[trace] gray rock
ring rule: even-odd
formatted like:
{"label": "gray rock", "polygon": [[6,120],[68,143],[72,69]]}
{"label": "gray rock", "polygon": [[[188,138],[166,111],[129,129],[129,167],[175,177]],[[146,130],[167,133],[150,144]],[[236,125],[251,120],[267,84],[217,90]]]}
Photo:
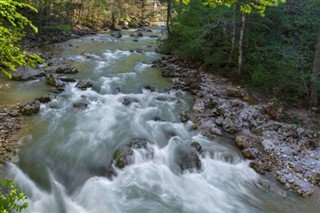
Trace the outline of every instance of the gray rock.
{"label": "gray rock", "polygon": [[191,148],[192,146],[200,155],[202,152],[202,147],[197,141],[193,141],[191,144]]}
{"label": "gray rock", "polygon": [[37,114],[40,110],[40,103],[37,101],[33,101],[35,102],[28,103],[24,105],[23,104],[20,108],[20,112],[24,115],[30,115]]}
{"label": "gray rock", "polygon": [[79,102],[75,102],[73,103],[73,107],[80,109],[84,109],[87,108],[88,104],[80,101]]}
{"label": "gray rock", "polygon": [[86,90],[87,88],[91,88],[93,85],[92,81],[88,80],[83,80],[79,81],[76,85],[76,87],[82,90]]}
{"label": "gray rock", "polygon": [[258,155],[258,149],[254,148],[246,148],[242,150],[242,154],[245,158],[252,159],[256,159]]}
{"label": "gray rock", "polygon": [[128,106],[132,104],[133,103],[139,103],[139,101],[137,99],[129,97],[125,97],[122,102],[122,103],[124,106]]}
{"label": "gray rock", "polygon": [[251,141],[252,140],[248,137],[243,135],[238,135],[237,137],[236,135],[235,141],[236,145],[241,149],[244,149],[252,146]]}
{"label": "gray rock", "polygon": [[44,70],[48,71],[46,72],[54,72],[58,74],[75,74],[79,72],[78,69],[70,64],[63,62],[62,63],[50,66]]}
{"label": "gray rock", "polygon": [[47,103],[51,101],[51,99],[49,95],[45,95],[47,96],[42,96],[35,99],[41,103]]}
{"label": "gray rock", "polygon": [[119,31],[113,31],[111,32],[111,36],[112,36],[116,38],[121,38],[122,36],[121,32]]}
{"label": "gray rock", "polygon": [[147,147],[148,142],[147,141],[146,139],[136,138],[134,140],[133,138],[130,142],[130,147],[134,149],[146,149]]}
{"label": "gray rock", "polygon": [[56,87],[64,87],[64,83],[60,81],[57,77],[51,74],[50,74],[46,76],[46,81],[48,85]]}
{"label": "gray rock", "polygon": [[22,81],[33,80],[39,77],[41,77],[45,76],[45,73],[42,71],[38,69],[35,69],[23,67],[24,68],[18,68],[15,73],[14,71],[11,75],[13,75],[12,76],[11,80],[18,81]]}
{"label": "gray rock", "polygon": [[175,153],[175,161],[179,167],[182,171],[186,170],[190,170],[195,169],[200,170],[201,168],[201,161],[195,149],[189,146],[182,145],[178,145],[180,146],[177,146],[174,153]]}

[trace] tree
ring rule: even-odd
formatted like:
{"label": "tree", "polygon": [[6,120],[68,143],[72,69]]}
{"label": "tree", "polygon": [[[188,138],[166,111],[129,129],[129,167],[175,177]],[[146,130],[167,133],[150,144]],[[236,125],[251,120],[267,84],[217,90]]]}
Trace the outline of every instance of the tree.
{"label": "tree", "polygon": [[21,3],[11,0],[0,0],[0,71],[6,75],[10,78],[11,76],[10,72],[15,71],[18,66],[34,66],[38,63],[42,62],[41,58],[34,54],[29,54],[21,49],[18,43],[25,35],[24,31],[25,27],[29,27],[35,32],[37,32],[37,29],[32,23],[29,19],[22,15],[16,10],[21,9],[29,9],[36,12],[35,8],[25,3]]}
{"label": "tree", "polygon": [[0,212],[3,213],[7,213],[12,212],[9,210],[14,210],[20,212],[24,209],[28,207],[28,203],[26,201],[25,203],[26,197],[23,192],[22,193],[17,190],[13,182],[9,180],[1,180],[0,178]]}

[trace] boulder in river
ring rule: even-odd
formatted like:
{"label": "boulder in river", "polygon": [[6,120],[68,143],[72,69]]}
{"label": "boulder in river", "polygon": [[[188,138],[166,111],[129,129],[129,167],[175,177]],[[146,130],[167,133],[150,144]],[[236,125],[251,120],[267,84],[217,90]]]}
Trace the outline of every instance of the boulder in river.
{"label": "boulder in river", "polygon": [[20,112],[24,115],[30,115],[37,114],[40,110],[40,102],[38,101],[34,101],[29,103],[28,103],[21,106],[20,108]]}
{"label": "boulder in river", "polygon": [[134,140],[133,138],[130,142],[130,147],[132,147],[134,149],[143,149],[141,148],[146,149],[147,147],[147,145],[148,143],[146,139],[136,138]]}
{"label": "boulder in river", "polygon": [[42,96],[35,99],[35,100],[40,102],[41,103],[47,103],[51,101],[51,99],[49,95],[45,95],[47,96]]}
{"label": "boulder in river", "polygon": [[50,74],[46,76],[46,80],[48,85],[56,87],[61,88],[64,86],[64,83],[60,81],[57,77],[51,74]]}
{"label": "boulder in river", "polygon": [[115,161],[115,165],[119,168],[123,168],[129,164],[133,161],[133,151],[130,147],[126,146],[122,147],[116,151],[113,157],[114,161]]}
{"label": "boulder in river", "polygon": [[88,104],[81,101],[77,101],[79,102],[74,102],[73,105],[73,107],[79,109],[83,109],[87,108]]}
{"label": "boulder in river", "polygon": [[140,102],[136,99],[131,97],[125,97],[122,102],[123,105],[125,106],[129,106],[133,103],[138,103]]}
{"label": "boulder in river", "polygon": [[122,36],[121,32],[119,31],[113,31],[111,32],[111,36],[112,36],[116,38],[121,38]]}
{"label": "boulder in river", "polygon": [[195,169],[200,170],[201,168],[201,161],[197,152],[193,147],[184,145],[179,145],[175,148],[174,155],[175,161],[176,163],[182,171],[187,170],[191,170]]}
{"label": "boulder in river", "polygon": [[202,147],[197,141],[193,141],[191,144],[191,148],[192,146],[199,154],[202,153]]}
{"label": "boulder in river", "polygon": [[76,87],[82,90],[86,90],[87,88],[91,88],[93,85],[92,81],[88,80],[83,80],[79,81],[76,85]]}
{"label": "boulder in river", "polygon": [[45,73],[42,71],[38,69],[37,69],[22,67],[23,68],[18,68],[16,71],[11,74],[12,76],[11,80],[18,81],[22,81],[33,80],[39,77],[41,77],[45,76]]}
{"label": "boulder in river", "polygon": [[75,74],[79,72],[77,68],[68,63],[63,63],[63,62],[59,64],[54,64],[45,69],[48,72],[54,72],[58,74]]}

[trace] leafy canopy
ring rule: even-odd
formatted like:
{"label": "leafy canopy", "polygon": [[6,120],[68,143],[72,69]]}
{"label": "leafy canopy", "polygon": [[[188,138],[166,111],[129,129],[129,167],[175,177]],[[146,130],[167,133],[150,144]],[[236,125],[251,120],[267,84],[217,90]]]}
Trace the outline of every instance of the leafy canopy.
{"label": "leafy canopy", "polygon": [[37,12],[35,8],[25,3],[18,2],[11,0],[0,0],[0,71],[6,75],[11,78],[10,71],[15,71],[18,66],[26,66],[24,65],[34,66],[38,63],[42,63],[43,61],[41,58],[34,54],[28,54],[24,51],[22,51],[18,43],[25,35],[24,31],[26,27],[30,27],[34,32],[38,32],[38,29],[34,26],[30,20],[17,11],[19,9],[28,9]]}
{"label": "leafy canopy", "polygon": [[[231,6],[237,3],[241,4],[240,5],[240,10],[243,12],[247,13],[251,13],[253,9],[258,10],[260,14],[264,16],[265,11],[267,7],[273,7],[286,2],[286,0],[204,0],[204,5],[209,6],[215,8],[222,5],[230,7]],[[185,4],[189,4],[191,0],[183,0],[181,1]]]}

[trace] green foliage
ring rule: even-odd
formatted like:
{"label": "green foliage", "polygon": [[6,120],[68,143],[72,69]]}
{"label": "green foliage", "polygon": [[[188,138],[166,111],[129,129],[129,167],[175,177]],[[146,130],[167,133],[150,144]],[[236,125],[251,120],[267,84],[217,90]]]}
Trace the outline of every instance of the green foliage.
{"label": "green foliage", "polygon": [[0,212],[3,213],[8,213],[12,211],[10,210],[16,210],[14,211],[20,212],[24,209],[28,207],[28,203],[25,200],[27,199],[24,193],[18,191],[15,186],[13,182],[9,180],[0,180]]}
{"label": "green foliage", "polygon": [[37,28],[33,25],[29,19],[17,12],[18,9],[29,9],[35,11],[37,10],[29,5],[24,3],[20,3],[15,1],[9,0],[0,0],[0,71],[6,75],[11,78],[10,71],[15,71],[18,66],[22,66],[27,65],[34,66],[38,63],[42,62],[41,58],[34,54],[29,55],[25,51],[21,51],[20,47],[17,43],[23,38],[24,34],[23,30],[26,26],[30,27],[33,31],[37,32]]}
{"label": "green foliage", "polygon": [[[316,0],[290,0],[285,4],[281,4],[277,7],[272,7],[285,1],[259,1],[267,10],[262,10],[251,4],[253,9],[250,14],[246,16],[243,44],[243,61],[241,74],[242,82],[260,91],[291,101],[306,101],[310,95],[310,83],[316,37],[320,37],[320,1]],[[226,76],[237,77],[234,72],[237,70],[239,41],[242,11],[238,9],[240,4],[244,5],[253,1],[237,1],[233,0],[227,1],[205,1],[213,3],[209,6],[204,6],[202,0],[192,0],[187,6],[183,5],[180,16],[173,20],[172,35],[166,40],[162,42],[162,49],[186,60],[202,62],[207,67],[216,72],[221,72]],[[232,38],[234,38],[234,48],[232,52]],[[229,7],[236,3],[236,7]],[[265,16],[260,16],[262,11]]]}
{"label": "green foliage", "polygon": [[234,4],[239,4],[240,6],[240,10],[245,13],[250,13],[254,10],[257,10],[263,17],[267,7],[273,7],[277,6],[282,3],[282,4],[286,2],[286,0],[261,0],[257,1],[253,0],[211,0],[205,0],[204,4],[215,8],[219,6],[224,5],[229,7],[233,5]]}

